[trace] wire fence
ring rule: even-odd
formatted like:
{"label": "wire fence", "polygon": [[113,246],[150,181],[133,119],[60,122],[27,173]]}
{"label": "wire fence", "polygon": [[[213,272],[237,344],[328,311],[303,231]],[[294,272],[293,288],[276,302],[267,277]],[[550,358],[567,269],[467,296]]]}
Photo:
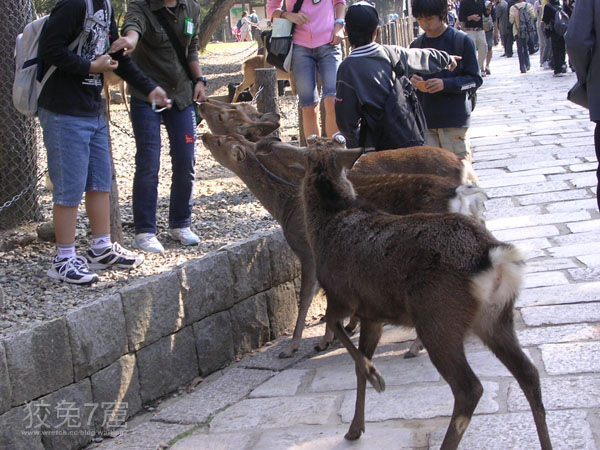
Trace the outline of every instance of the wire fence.
{"label": "wire fence", "polygon": [[12,228],[26,221],[39,220],[41,216],[38,199],[37,185],[42,176],[38,174],[37,120],[23,116],[15,110],[12,101],[12,86],[14,78],[14,52],[15,38],[33,18],[31,0],[3,0],[0,4],[0,17],[4,18],[5,30],[0,36],[0,203],[0,230]]}

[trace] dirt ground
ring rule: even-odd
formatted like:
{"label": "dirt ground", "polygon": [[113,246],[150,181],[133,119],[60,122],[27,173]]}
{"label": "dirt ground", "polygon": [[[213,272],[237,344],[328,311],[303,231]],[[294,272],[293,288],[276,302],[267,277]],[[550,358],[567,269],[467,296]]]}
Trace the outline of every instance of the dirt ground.
{"label": "dirt ground", "polygon": [[[105,295],[115,293],[124,286],[136,280],[172,269],[190,259],[200,257],[223,246],[248,237],[258,232],[276,229],[278,225],[236,176],[216,162],[198,139],[192,229],[202,238],[199,246],[183,247],[166,237],[171,172],[167,138],[163,128],[163,148],[160,173],[158,211],[159,238],[167,250],[162,254],[147,255],[146,260],[140,267],[130,272],[115,270],[100,272],[100,282],[88,287],[70,285],[49,279],[45,274],[55,253],[54,244],[38,240],[35,230],[41,223],[24,224],[16,229],[0,233],[0,241],[15,248],[0,253],[0,336],[15,332],[33,324],[63,315],[71,309]],[[125,105],[111,105],[112,122],[110,126],[115,168],[117,175],[125,246],[131,248],[133,229],[131,198],[134,169],[135,143]],[[232,82],[239,83],[242,79],[241,64],[247,58],[255,54],[257,46],[248,42],[215,47],[200,57],[203,70],[209,81],[207,88],[209,96],[228,94],[227,85]],[[297,139],[297,102],[294,96],[279,97],[282,120],[282,138],[286,140]],[[80,255],[90,244],[88,220],[80,207],[76,243]],[[51,219],[52,193],[45,189],[42,181],[38,187],[43,216],[46,221]],[[39,170],[46,170],[45,151],[40,143],[39,150]],[[197,128],[198,136],[209,131],[204,122]]]}

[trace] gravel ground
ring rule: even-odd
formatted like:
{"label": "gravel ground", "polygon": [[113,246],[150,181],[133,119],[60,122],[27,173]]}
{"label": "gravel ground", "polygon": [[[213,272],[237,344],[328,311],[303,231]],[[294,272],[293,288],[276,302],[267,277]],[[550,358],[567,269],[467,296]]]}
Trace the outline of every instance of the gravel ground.
{"label": "gravel ground", "polygon": [[[71,285],[49,279],[45,274],[55,253],[55,245],[33,238],[40,223],[25,224],[17,229],[0,232],[0,242],[13,242],[18,244],[11,250],[0,253],[0,336],[13,333],[39,322],[61,316],[78,306],[92,301],[98,297],[114,293],[126,285],[136,280],[173,269],[191,258],[198,258],[221,247],[260,232],[278,228],[277,224],[237,177],[215,161],[199,139],[197,145],[196,179],[192,223],[192,228],[201,238],[200,245],[192,247],[184,247],[167,238],[169,193],[171,173],[166,134],[163,128],[163,153],[161,159],[158,211],[159,238],[165,247],[165,253],[147,255],[144,264],[132,271],[108,270],[100,273],[100,282],[88,287]],[[111,131],[114,160],[118,181],[125,246],[131,248],[133,229],[131,201],[135,146],[127,113],[123,105],[111,105],[112,122]],[[220,53],[210,53],[200,56],[204,71],[209,79],[207,95],[226,95],[228,82],[241,82],[241,61],[253,55],[256,47],[244,43]],[[297,136],[297,104],[294,96],[281,97],[279,102],[282,115],[282,136],[285,141]],[[82,206],[79,215],[76,243],[81,255],[90,245],[88,222]],[[52,197],[42,184],[39,188],[43,215],[46,220],[51,220]],[[45,150],[40,146],[40,169],[45,170]],[[198,128],[198,136],[209,131],[204,122]]]}

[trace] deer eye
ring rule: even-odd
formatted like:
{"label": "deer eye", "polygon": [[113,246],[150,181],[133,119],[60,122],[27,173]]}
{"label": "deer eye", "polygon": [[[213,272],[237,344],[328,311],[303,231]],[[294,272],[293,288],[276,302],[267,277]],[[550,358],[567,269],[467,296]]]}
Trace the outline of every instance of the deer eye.
{"label": "deer eye", "polygon": [[223,122],[224,118],[223,120],[222,114],[219,114],[218,116],[218,120],[222,122]]}

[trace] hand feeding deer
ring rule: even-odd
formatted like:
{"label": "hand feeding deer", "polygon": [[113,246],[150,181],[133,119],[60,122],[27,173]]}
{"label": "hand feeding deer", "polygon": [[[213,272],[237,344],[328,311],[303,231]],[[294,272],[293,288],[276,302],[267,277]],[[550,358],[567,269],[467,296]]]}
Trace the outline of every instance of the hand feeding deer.
{"label": "hand feeding deer", "polygon": [[[280,153],[277,149],[278,145],[287,145],[274,141],[260,141],[258,146],[238,135],[221,136],[208,133],[202,137],[204,143],[218,162],[238,175],[281,226],[286,240],[301,262],[301,283],[299,311],[293,337],[287,348],[281,353],[279,357],[289,357],[299,348],[307,312],[314,296],[319,288],[316,278],[315,267],[312,254],[306,237],[303,212],[299,197],[299,185],[302,175],[288,167],[292,161],[283,164],[276,156]],[[417,211],[427,212],[456,211],[462,209],[468,214],[474,214],[480,221],[483,192],[475,186],[462,186],[452,180],[432,175],[389,175],[356,176],[357,189],[361,197],[390,212],[397,214],[404,214]],[[317,350],[325,349],[333,337],[331,333],[327,333],[318,345]],[[255,153],[261,153],[263,163],[258,161]]]}
{"label": "hand feeding deer", "polygon": [[[551,449],[537,369],[522,351],[515,334],[513,322],[513,307],[522,282],[523,258],[514,246],[498,241],[482,226],[470,218],[457,214],[416,214],[396,216],[382,212],[356,198],[355,190],[345,175],[360,155],[360,149],[342,150],[318,142],[306,153],[289,148],[307,169],[301,188],[306,230],[316,266],[317,278],[327,295],[327,323],[355,360],[357,381],[357,396],[354,417],[345,438],[358,439],[364,431],[365,390],[367,379],[379,393],[385,389],[385,381],[371,361],[381,335],[383,322],[415,327],[434,365],[451,387],[455,401],[452,416],[441,447],[445,450],[457,449],[484,388],[466,361],[463,342],[467,333],[474,332],[494,353],[516,378],[530,404],[542,450]],[[342,328],[342,319],[354,314],[361,319],[361,329],[358,350]]]}

